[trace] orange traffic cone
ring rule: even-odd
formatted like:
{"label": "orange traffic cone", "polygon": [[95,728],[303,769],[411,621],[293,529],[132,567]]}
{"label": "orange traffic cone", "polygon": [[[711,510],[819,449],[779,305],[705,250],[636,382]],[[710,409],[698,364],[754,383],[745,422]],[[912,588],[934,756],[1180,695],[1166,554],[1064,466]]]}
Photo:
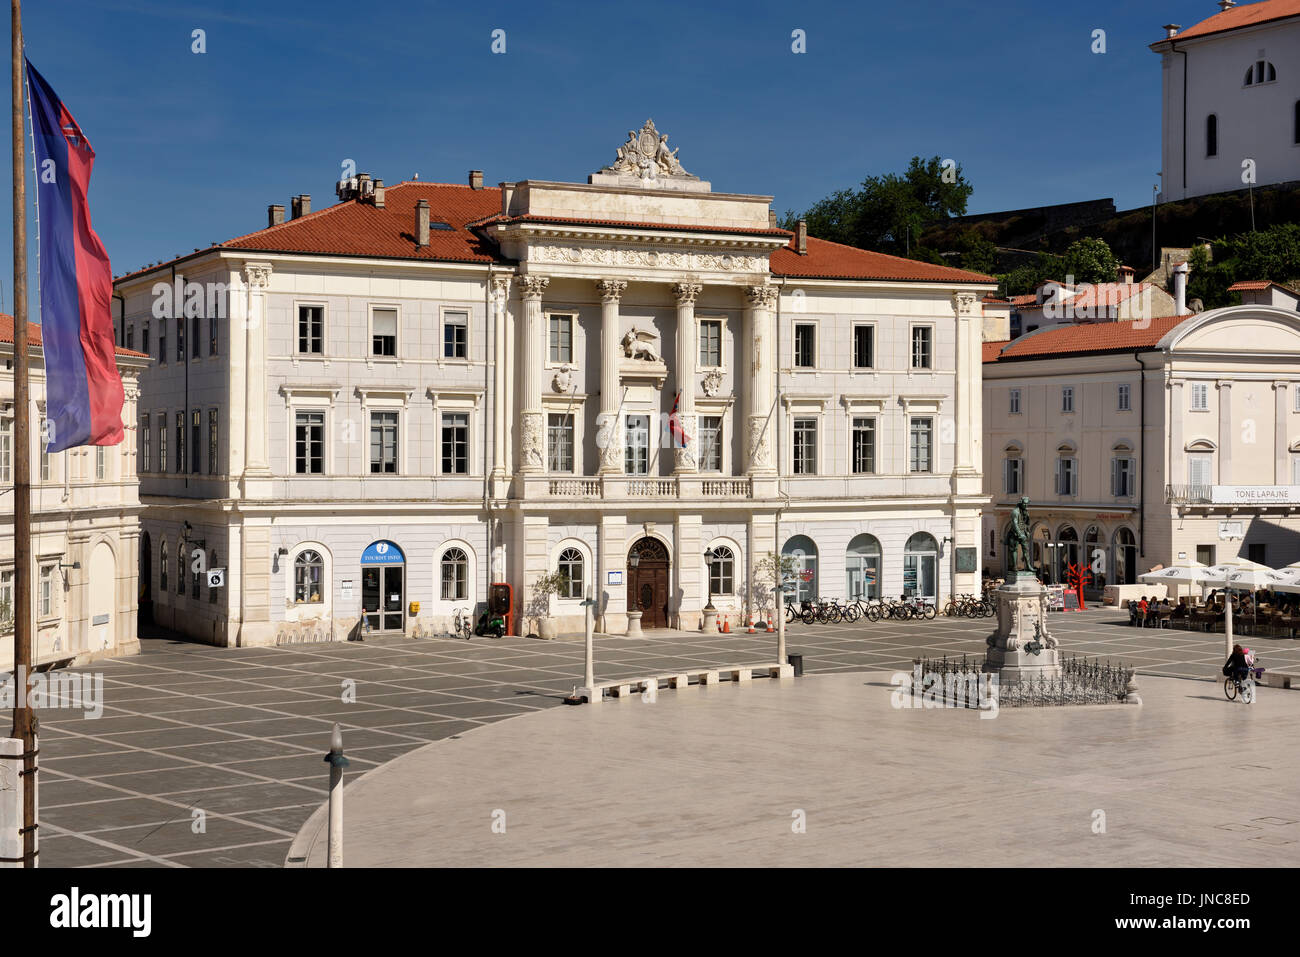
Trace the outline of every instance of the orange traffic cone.
{"label": "orange traffic cone", "polygon": [[729,622],[729,616],[724,616],[724,622],[723,633],[727,634],[731,633]]}
{"label": "orange traffic cone", "polygon": [[767,633],[774,633],[776,629],[773,622],[769,620],[767,623],[767,630],[766,628]]}
{"label": "orange traffic cone", "polygon": [[754,626],[752,615],[747,617],[748,625],[746,633],[749,634],[755,634],[756,630]]}

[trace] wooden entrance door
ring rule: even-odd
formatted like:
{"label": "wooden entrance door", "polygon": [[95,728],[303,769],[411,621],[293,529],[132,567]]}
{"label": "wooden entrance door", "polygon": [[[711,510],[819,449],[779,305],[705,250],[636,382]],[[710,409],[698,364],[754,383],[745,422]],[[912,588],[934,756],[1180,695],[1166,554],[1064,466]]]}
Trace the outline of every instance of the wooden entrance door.
{"label": "wooden entrance door", "polygon": [[[629,610],[637,609],[642,612],[642,628],[663,628],[669,625],[670,563],[666,547],[656,539],[644,538],[635,544],[629,553],[627,602]],[[635,568],[630,560],[634,553],[639,559]]]}

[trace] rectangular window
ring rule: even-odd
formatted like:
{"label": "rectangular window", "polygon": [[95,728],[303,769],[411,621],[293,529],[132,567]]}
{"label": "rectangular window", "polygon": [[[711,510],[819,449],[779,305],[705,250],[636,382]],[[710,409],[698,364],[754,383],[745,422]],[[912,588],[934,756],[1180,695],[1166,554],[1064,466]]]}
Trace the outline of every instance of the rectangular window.
{"label": "rectangular window", "polygon": [[372,355],[378,357],[395,357],[397,349],[398,313],[396,309],[390,308],[377,308],[372,311]]}
{"label": "rectangular window", "polygon": [[874,368],[874,327],[867,325],[853,326],[853,367],[860,369]]}
{"label": "rectangular window", "polygon": [[561,363],[572,362],[572,355],[573,317],[569,315],[551,315],[549,319],[549,360],[553,363]]}
{"label": "rectangular window", "polygon": [[197,475],[202,474],[202,411],[194,408],[191,412],[190,435],[189,439],[191,456],[190,473]]}
{"label": "rectangular window", "polygon": [[1192,453],[1187,456],[1188,468],[1188,485],[1206,487],[1213,484],[1212,474],[1213,468],[1213,453]]}
{"label": "rectangular window", "polygon": [[105,479],[106,473],[106,450],[104,446],[95,446],[95,479],[101,481]]}
{"label": "rectangular window", "polygon": [[718,320],[701,320],[699,324],[699,363],[701,368],[712,368],[721,367],[722,363],[722,322]]}
{"label": "rectangular window", "polygon": [[208,410],[208,474],[217,475],[218,453],[218,410],[214,408]]}
{"label": "rectangular window", "polygon": [[185,360],[185,322],[183,317],[177,317],[175,321],[176,325],[176,362],[182,362]]}
{"label": "rectangular window", "polygon": [[1064,456],[1057,459],[1057,486],[1056,491],[1059,496],[1073,496],[1077,494],[1077,461],[1074,457]]}
{"label": "rectangular window", "polygon": [[797,324],[795,328],[794,343],[794,366],[800,368],[813,368],[816,363],[816,326],[812,324]]}
{"label": "rectangular window", "polygon": [[793,422],[793,474],[817,475],[817,420],[813,418],[795,418]]}
{"label": "rectangular window", "polygon": [[43,482],[50,481],[51,475],[51,456],[48,450],[49,441],[48,434],[48,425],[46,417],[42,415],[39,421],[39,432],[38,439],[40,451],[39,458],[39,479]]}
{"label": "rectangular window", "polygon": [[934,467],[933,454],[933,419],[928,417],[911,418],[909,433],[909,471],[915,473],[931,473]]}
{"label": "rectangular window", "polygon": [[295,474],[324,474],[324,445],[325,413],[317,411],[303,412],[295,412]]}
{"label": "rectangular window", "polygon": [[398,469],[398,412],[372,412],[370,416],[370,473],[395,474]]}
{"label": "rectangular window", "polygon": [[1062,413],[1072,413],[1074,410],[1074,392],[1073,387],[1066,386],[1061,388],[1061,409]]}
{"label": "rectangular window", "polygon": [[135,350],[135,328],[133,324],[128,324],[126,330],[125,345],[126,349]]}
{"label": "rectangular window", "polygon": [[1021,390],[1017,388],[1009,389],[1009,414],[1021,414]]}
{"label": "rectangular window", "polygon": [[1291,484],[1300,486],[1300,455],[1291,455],[1291,466],[1292,480]]}
{"label": "rectangular window", "polygon": [[468,450],[469,418],[468,413],[444,413],[441,417],[441,470],[443,474],[468,474],[469,448]]}
{"label": "rectangular window", "polygon": [[219,320],[217,316],[213,316],[208,319],[209,325],[209,349],[208,353],[209,357],[217,356],[219,352],[218,346]]}
{"label": "rectangular window", "polygon": [[159,365],[167,364],[167,337],[166,333],[167,327],[167,321],[163,319],[160,323],[158,340],[159,360]]}
{"label": "rectangular window", "polygon": [[468,344],[468,312],[449,312],[443,313],[443,358],[458,359],[466,359]]}
{"label": "rectangular window", "polygon": [[876,470],[876,421],[873,417],[853,418],[852,431],[852,473],[857,474],[874,474]]}
{"label": "rectangular window", "polygon": [[723,468],[723,418],[719,416],[701,416],[699,420],[699,436],[698,443],[700,459],[700,472],[721,472]]}
{"label": "rectangular window", "polygon": [[158,463],[158,472],[163,473],[169,472],[170,461],[168,454],[168,425],[166,413],[159,413],[158,418],[159,450]]}
{"label": "rectangular window", "polygon": [[0,485],[7,485],[12,482],[12,476],[13,420],[8,418],[0,418]]}
{"label": "rectangular window", "polygon": [[55,613],[55,583],[56,565],[44,565],[40,567],[39,578],[38,605],[39,617],[43,619],[52,617]]}
{"label": "rectangular window", "polygon": [[549,414],[548,419],[548,471],[558,473],[572,473],[575,467],[574,450],[574,418],[572,414]]}
{"label": "rectangular window", "polygon": [[152,417],[146,414],[141,417],[139,427],[139,471],[148,473],[152,468]]}
{"label": "rectangular window", "polygon": [[12,630],[14,618],[14,579],[12,570],[0,571],[0,633],[8,633]]}
{"label": "rectangular window", "polygon": [[299,354],[316,355],[323,355],[324,313],[324,307],[319,305],[299,305],[298,310],[297,337],[297,350]]}
{"label": "rectangular window", "polygon": [[1198,411],[1208,410],[1208,383],[1192,383],[1190,389],[1190,409]]}
{"label": "rectangular window", "polygon": [[1117,407],[1118,411],[1131,411],[1131,387],[1127,384],[1120,384],[1117,390]]}
{"label": "rectangular window", "polygon": [[141,327],[141,346],[140,351],[147,355],[151,355],[150,350],[150,328],[148,323],[143,323]]}
{"label": "rectangular window", "polygon": [[1119,498],[1129,498],[1135,494],[1135,470],[1136,460],[1130,457],[1120,456],[1112,459],[1112,467],[1111,488],[1112,496]]}
{"label": "rectangular window", "polygon": [[1267,547],[1266,543],[1251,543],[1246,545],[1247,549],[1246,558],[1250,561],[1263,565],[1267,565]]}
{"label": "rectangular window", "polygon": [[191,326],[191,358],[200,358],[202,347],[202,319],[198,316],[193,316]]}
{"label": "rectangular window", "polygon": [[1024,470],[1024,460],[1019,457],[1004,459],[1004,492],[1009,495],[1022,495],[1024,488],[1023,478]]}
{"label": "rectangular window", "polygon": [[186,465],[185,446],[185,430],[184,413],[179,411],[175,413],[175,474],[184,474]]}
{"label": "rectangular window", "polygon": [[914,326],[912,330],[912,345],[911,368],[926,369],[932,368],[933,357],[932,352],[932,343],[933,329],[928,326]]}
{"label": "rectangular window", "polygon": [[631,475],[648,475],[649,439],[649,417],[645,415],[627,415],[625,427],[625,473]]}

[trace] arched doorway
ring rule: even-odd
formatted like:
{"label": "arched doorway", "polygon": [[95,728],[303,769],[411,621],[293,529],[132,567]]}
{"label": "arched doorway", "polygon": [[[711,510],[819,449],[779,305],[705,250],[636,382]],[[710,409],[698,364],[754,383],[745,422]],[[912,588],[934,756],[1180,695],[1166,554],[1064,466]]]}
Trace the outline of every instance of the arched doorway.
{"label": "arched doorway", "polygon": [[1113,558],[1112,563],[1114,574],[1114,583],[1123,585],[1136,583],[1137,569],[1137,553],[1136,540],[1132,531],[1126,527],[1121,527],[1116,532],[1113,538]]}
{"label": "arched doorway", "polygon": [[932,603],[937,602],[937,569],[938,547],[936,539],[927,533],[920,532],[911,536],[906,543],[904,558],[904,595],[921,597]]}
{"label": "arched doorway", "polygon": [[1068,565],[1079,563],[1079,537],[1076,529],[1070,525],[1064,525],[1058,531],[1055,553],[1055,582],[1068,582]]}
{"label": "arched doorway", "polygon": [[643,628],[665,628],[669,625],[670,559],[666,546],[656,538],[644,537],[633,544],[628,554],[627,571],[628,590],[627,595],[628,611],[639,610],[642,614],[641,624]]}
{"label": "arched doorway", "polygon": [[88,647],[80,650],[100,651],[116,643],[117,578],[115,557],[111,547],[102,541],[93,548],[90,561],[89,598],[90,626],[89,630]]}
{"label": "arched doorway", "polygon": [[847,549],[846,560],[847,595],[850,600],[865,599],[877,599],[881,597],[881,545],[874,535],[862,534],[852,539]]}
{"label": "arched doorway", "polygon": [[362,633],[376,634],[404,632],[405,615],[404,598],[405,557],[399,546],[389,541],[377,541],[366,547],[361,558]]}
{"label": "arched doorway", "polygon": [[795,577],[795,589],[789,600],[797,602],[816,599],[819,594],[819,586],[817,564],[818,553],[816,544],[807,536],[797,535],[788,540],[782,550],[782,556],[791,559],[792,571]]}
{"label": "arched doorway", "polygon": [[1108,562],[1106,557],[1101,530],[1097,525],[1091,525],[1087,530],[1084,537],[1084,549],[1081,557],[1086,564],[1091,574],[1091,581],[1085,592],[1099,592],[1106,586],[1109,574]]}
{"label": "arched doorway", "polygon": [[140,537],[138,572],[138,626],[152,624],[152,547],[150,533],[145,530]]}

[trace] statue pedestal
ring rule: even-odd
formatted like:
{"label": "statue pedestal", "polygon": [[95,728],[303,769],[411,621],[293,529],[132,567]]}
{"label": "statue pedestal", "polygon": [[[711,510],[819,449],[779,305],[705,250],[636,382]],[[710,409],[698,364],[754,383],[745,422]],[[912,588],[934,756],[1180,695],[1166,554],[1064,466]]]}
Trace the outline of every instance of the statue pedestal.
{"label": "statue pedestal", "polygon": [[983,671],[998,673],[1000,685],[1009,686],[1029,680],[1048,680],[1062,676],[1057,641],[1048,629],[1047,590],[1030,573],[1020,572],[996,590],[998,613],[997,631],[986,640],[989,647]]}

